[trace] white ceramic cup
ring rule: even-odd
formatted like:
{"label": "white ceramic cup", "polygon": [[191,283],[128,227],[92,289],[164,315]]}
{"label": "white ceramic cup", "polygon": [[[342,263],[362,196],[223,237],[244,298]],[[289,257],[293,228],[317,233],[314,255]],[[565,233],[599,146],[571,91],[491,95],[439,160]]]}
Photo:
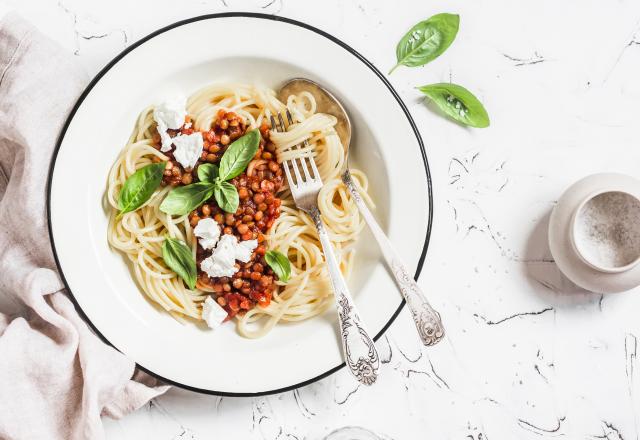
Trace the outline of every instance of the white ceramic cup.
{"label": "white ceramic cup", "polygon": [[[622,249],[612,249],[616,246],[623,246],[620,242],[615,244],[604,242],[598,243],[593,237],[594,233],[604,233],[603,228],[616,229],[617,235],[640,238],[640,200],[629,192],[617,190],[600,190],[585,197],[573,214],[570,236],[573,247],[582,261],[594,269],[607,273],[618,273],[630,270],[640,262],[640,240],[636,239],[627,241],[623,263],[617,262],[606,262],[594,252],[594,247],[599,245],[603,247],[611,248],[610,251],[622,253]],[[604,197],[614,198],[620,203],[607,213],[596,213],[610,221],[616,218],[620,219],[624,216],[626,221],[613,224],[594,224],[590,226],[584,224],[587,216],[586,211],[593,211],[602,210],[603,207],[598,208],[598,200]],[[629,212],[637,214],[637,216],[630,217]]]}
{"label": "white ceramic cup", "polygon": [[[560,197],[550,216],[548,234],[549,244],[552,256],[559,269],[572,281],[579,286],[594,292],[610,293],[627,291],[640,285],[640,254],[634,254],[635,247],[631,245],[631,251],[623,254],[626,258],[601,258],[613,256],[605,251],[603,255],[597,255],[591,242],[587,247],[581,241],[586,231],[579,229],[579,218],[586,208],[594,208],[588,205],[599,196],[609,193],[620,193],[636,204],[640,199],[640,180],[627,175],[616,173],[601,173],[588,176],[572,184]],[[633,224],[639,229],[626,230],[622,227],[624,238],[626,233],[640,233],[640,218]],[[640,236],[633,235],[635,240],[640,241]],[[608,217],[616,218],[616,213]],[[625,217],[629,217],[628,211]],[[597,214],[594,220],[598,220]]]}

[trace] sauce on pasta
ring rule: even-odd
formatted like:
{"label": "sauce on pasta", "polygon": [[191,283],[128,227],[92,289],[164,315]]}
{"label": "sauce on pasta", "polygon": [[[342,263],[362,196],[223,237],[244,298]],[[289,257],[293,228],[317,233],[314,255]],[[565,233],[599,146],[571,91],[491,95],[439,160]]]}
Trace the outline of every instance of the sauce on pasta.
{"label": "sauce on pasta", "polygon": [[[146,108],[139,117],[127,144],[117,158],[108,178],[107,199],[111,207],[108,235],[110,245],[127,256],[138,284],[147,297],[179,320],[202,320],[202,303],[211,295],[236,322],[239,333],[246,337],[255,338],[266,335],[277,323],[302,321],[322,313],[332,302],[332,292],[315,228],[308,216],[295,208],[280,163],[291,158],[313,155],[324,183],[318,198],[319,207],[345,277],[350,276],[355,254],[354,245],[365,224],[339,177],[345,158],[344,149],[334,129],[336,122],[334,117],[316,112],[315,102],[310,94],[289,97],[286,103],[280,102],[272,89],[242,84],[220,83],[205,87],[188,98],[185,126],[168,134],[202,132],[204,149],[197,165],[191,169],[185,169],[173,157],[171,151],[164,153],[159,150],[160,139],[153,116],[153,107]],[[159,205],[173,187],[197,182],[197,167],[202,163],[217,163],[233,141],[255,127],[260,129],[261,138],[259,150],[244,172],[231,181],[238,191],[241,204],[233,214],[222,211],[213,198],[192,212],[182,216],[172,216],[159,211]],[[240,240],[257,239],[258,245],[247,263],[236,261],[238,270],[232,277],[211,278],[199,269],[199,264],[210,252],[200,247],[192,229],[203,218],[214,218],[225,234],[233,234]],[[162,185],[140,209],[118,216],[118,194],[127,178],[141,167],[159,161],[167,161]],[[161,245],[167,235],[190,245],[198,267],[197,287],[192,290],[163,262]],[[279,280],[265,261],[264,252],[273,248],[287,256],[291,264],[291,278],[285,283]],[[270,130],[268,116],[289,108],[296,121],[286,132],[280,133]],[[368,183],[364,172],[351,169],[364,200],[373,205],[366,191]],[[306,140],[309,146],[305,148],[293,148]]]}

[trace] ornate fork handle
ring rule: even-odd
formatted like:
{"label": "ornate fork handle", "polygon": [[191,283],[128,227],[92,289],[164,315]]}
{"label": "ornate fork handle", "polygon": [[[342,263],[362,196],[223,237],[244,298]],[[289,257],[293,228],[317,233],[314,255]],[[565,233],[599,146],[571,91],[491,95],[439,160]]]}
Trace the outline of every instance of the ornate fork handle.
{"label": "ornate fork handle", "polygon": [[342,179],[352,195],[356,204],[377,241],[405,300],[410,310],[419,335],[424,345],[429,346],[433,345],[440,341],[444,335],[444,328],[439,313],[432,308],[421,289],[415,281],[409,274],[401,260],[395,251],[391,243],[376,221],[371,212],[362,199],[359,194],[348,169],[342,174]]}
{"label": "ornate fork handle", "polygon": [[346,364],[351,372],[359,382],[369,386],[377,380],[379,364],[379,357],[374,343],[363,326],[345,281],[342,275],[329,238],[321,219],[320,213],[317,207],[313,207],[309,213],[315,224],[321,242],[334,292],[338,313],[341,337]]}

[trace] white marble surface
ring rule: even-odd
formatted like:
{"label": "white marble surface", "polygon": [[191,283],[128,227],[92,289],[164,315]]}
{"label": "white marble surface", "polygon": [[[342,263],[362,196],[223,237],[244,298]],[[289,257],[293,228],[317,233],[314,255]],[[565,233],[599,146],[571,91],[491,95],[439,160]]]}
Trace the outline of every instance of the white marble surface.
{"label": "white marble surface", "polygon": [[[638,439],[640,426],[640,384],[637,339],[640,334],[640,295],[636,292],[605,296],[581,292],[560,276],[547,249],[545,227],[550,210],[565,187],[585,174],[612,170],[638,175],[638,103],[640,99],[640,3],[630,0],[604,1],[448,1],[326,0],[320,1],[280,0],[245,1],[223,0],[180,1],[4,0],[78,57],[92,75],[123,48],[161,26],[199,14],[238,10],[256,11],[303,20],[333,34],[355,47],[384,72],[394,64],[394,45],[406,29],[420,19],[444,11],[461,13],[461,29],[456,41],[444,56],[424,68],[398,69],[390,79],[408,105],[426,142],[434,182],[435,218],[432,240],[420,281],[443,316],[449,334],[443,343],[431,349],[421,348],[405,310],[378,345],[384,359],[379,383],[370,388],[357,387],[345,371],[293,392],[258,398],[217,398],[175,389],[121,421],[105,420],[109,439],[263,439],[267,440],[338,439],[444,439],[497,440],[562,438],[573,439]],[[437,117],[426,107],[412,86],[450,80],[467,86],[485,103],[493,123],[488,130],[470,130]]]}

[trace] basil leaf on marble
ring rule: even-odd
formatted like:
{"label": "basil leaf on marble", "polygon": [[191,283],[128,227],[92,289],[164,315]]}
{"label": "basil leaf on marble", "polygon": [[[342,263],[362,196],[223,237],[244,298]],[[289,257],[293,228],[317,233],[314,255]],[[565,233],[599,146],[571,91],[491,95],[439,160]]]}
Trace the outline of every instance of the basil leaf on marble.
{"label": "basil leaf on marble", "polygon": [[397,63],[389,72],[390,75],[395,69],[401,65],[412,67],[420,66],[426,64],[440,56],[453,42],[457,34],[459,27],[459,16],[455,14],[442,13],[433,16],[426,20],[420,22],[412,27],[402,38],[399,42],[396,48]]}
{"label": "basil leaf on marble", "polygon": [[482,103],[469,91],[465,88],[459,85],[448,83],[440,83],[422,86],[417,88],[437,105],[445,114],[459,122],[466,125],[479,128],[484,128],[490,125],[489,117]]}
{"label": "basil leaf on marble", "polygon": [[136,210],[148,200],[161,183],[166,162],[160,162],[142,167],[127,178],[118,196],[118,207],[120,211],[119,215]]}
{"label": "basil leaf on marble", "polygon": [[231,183],[218,180],[215,184],[214,189],[214,197],[220,208],[229,213],[234,213],[237,211],[239,204],[239,195],[235,186]]}
{"label": "basil leaf on marble", "polygon": [[210,182],[199,182],[188,185],[176,187],[169,193],[160,205],[160,210],[165,213],[172,215],[184,215],[189,213],[201,205],[212,196],[214,192],[215,184]]}
{"label": "basil leaf on marble", "polygon": [[291,272],[291,267],[289,259],[285,255],[280,252],[276,250],[269,250],[265,255],[265,259],[267,263],[276,274],[279,280],[283,282],[287,282],[289,280]]}
{"label": "basil leaf on marble", "polygon": [[167,266],[183,279],[187,286],[191,289],[195,289],[197,276],[196,260],[193,257],[192,250],[181,241],[170,237],[166,237],[162,245],[162,253],[163,259]]}
{"label": "basil leaf on marble", "polygon": [[258,129],[253,129],[232,143],[225,152],[220,162],[219,173],[219,179],[222,181],[227,181],[234,178],[244,171],[248,164],[254,157],[259,147],[261,135]]}

